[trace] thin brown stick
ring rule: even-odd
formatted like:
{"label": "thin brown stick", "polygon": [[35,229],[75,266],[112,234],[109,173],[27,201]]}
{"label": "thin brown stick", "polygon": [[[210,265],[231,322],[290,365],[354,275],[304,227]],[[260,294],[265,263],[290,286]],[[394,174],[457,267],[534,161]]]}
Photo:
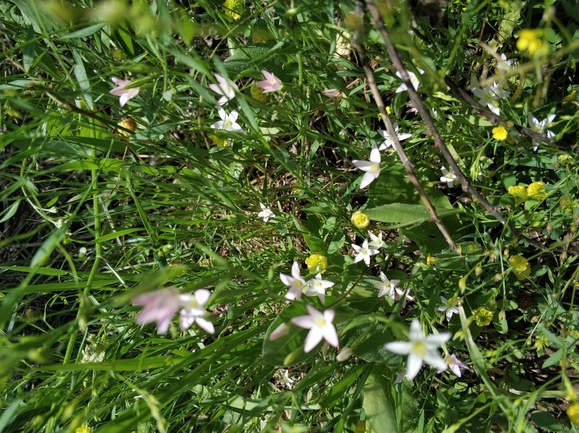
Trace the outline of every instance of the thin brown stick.
{"label": "thin brown stick", "polygon": [[[423,103],[421,98],[414,88],[411,82],[407,71],[403,65],[399,54],[391,41],[380,14],[373,0],[364,0],[373,19],[374,23],[382,38],[387,51],[395,68],[400,74],[402,81],[406,84],[410,98],[416,108],[432,134],[436,146],[450,166],[452,171],[458,178],[462,187],[463,191],[468,192],[490,213],[506,228],[517,238],[523,240],[541,250],[545,250],[545,247],[539,243],[520,234],[504,217],[470,182],[459,167],[434,124],[430,112]],[[390,129],[388,132],[392,134]]]}
{"label": "thin brown stick", "polygon": [[[414,172],[414,166],[408,157],[399,141],[392,122],[386,111],[385,106],[378,88],[372,69],[369,64],[364,46],[360,43],[362,26],[359,26],[352,39],[352,44],[358,53],[366,75],[368,83],[377,106],[381,114],[385,127],[393,142],[393,146],[397,153],[405,169],[410,181],[414,186],[431,217],[431,219],[436,225],[451,249],[459,254],[461,253],[447,229],[437,214],[435,208],[431,203]],[[363,5],[362,0],[356,0],[356,11],[362,24],[363,21]]]}

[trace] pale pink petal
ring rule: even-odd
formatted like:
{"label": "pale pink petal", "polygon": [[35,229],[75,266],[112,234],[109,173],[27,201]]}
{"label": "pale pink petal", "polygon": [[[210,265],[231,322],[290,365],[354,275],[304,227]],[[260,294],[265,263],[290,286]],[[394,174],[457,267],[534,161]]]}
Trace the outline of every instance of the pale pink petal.
{"label": "pale pink petal", "polygon": [[308,334],[306,338],[304,349],[304,352],[307,353],[314,349],[322,339],[323,337],[323,332],[320,328],[316,327],[312,327]]}
{"label": "pale pink petal", "polygon": [[315,326],[314,320],[313,320],[311,316],[307,315],[303,316],[301,316],[295,317],[291,319],[291,322],[298,326],[306,329],[310,329]]}
{"label": "pale pink petal", "polygon": [[196,324],[202,329],[211,334],[214,334],[215,331],[214,326],[211,322],[205,319],[200,317],[196,317],[195,320]]}
{"label": "pale pink petal", "polygon": [[323,332],[323,338],[331,345],[335,347],[339,347],[339,343],[338,336],[336,330],[334,326],[330,324],[328,324],[324,327]]}

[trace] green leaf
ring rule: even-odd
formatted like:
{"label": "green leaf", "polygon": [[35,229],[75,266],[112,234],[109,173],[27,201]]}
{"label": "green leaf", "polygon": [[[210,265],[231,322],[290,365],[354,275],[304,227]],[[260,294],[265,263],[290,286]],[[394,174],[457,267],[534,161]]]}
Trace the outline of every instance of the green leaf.
{"label": "green leaf", "polygon": [[545,412],[537,411],[531,412],[531,418],[534,423],[540,428],[546,431],[550,432],[554,432],[569,431],[559,421],[550,414]]}
{"label": "green leaf", "polygon": [[401,433],[396,418],[394,404],[392,396],[392,385],[394,378],[387,372],[387,368],[382,366],[376,365],[369,376],[364,386],[364,397],[363,406],[366,416],[366,428],[371,433]]}
{"label": "green leaf", "polygon": [[282,73],[282,69],[284,63],[280,55],[275,52],[276,48],[269,45],[259,45],[261,46],[245,47],[236,49],[230,57],[224,61],[224,65],[228,71],[239,74],[245,71],[252,71],[264,69],[278,76]]}

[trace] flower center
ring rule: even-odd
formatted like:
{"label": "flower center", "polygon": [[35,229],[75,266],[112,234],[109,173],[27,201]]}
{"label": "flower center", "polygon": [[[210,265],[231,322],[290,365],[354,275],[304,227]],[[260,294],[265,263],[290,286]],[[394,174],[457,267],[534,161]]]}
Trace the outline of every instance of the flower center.
{"label": "flower center", "polygon": [[199,305],[198,301],[195,299],[191,299],[193,300],[190,300],[188,304],[190,308],[197,308]]}
{"label": "flower center", "polygon": [[369,171],[373,173],[378,173],[380,168],[379,169],[379,164],[375,163],[373,163]]}
{"label": "flower center", "polygon": [[229,120],[225,120],[227,121],[224,121],[224,124],[225,128],[230,128],[233,124],[233,122]]}
{"label": "flower center", "polygon": [[426,353],[426,346],[423,341],[415,341],[413,342],[412,343],[412,352],[422,358],[424,358],[424,357]]}
{"label": "flower center", "polygon": [[322,317],[316,320],[316,326],[320,328],[326,326],[326,322],[325,318]]}

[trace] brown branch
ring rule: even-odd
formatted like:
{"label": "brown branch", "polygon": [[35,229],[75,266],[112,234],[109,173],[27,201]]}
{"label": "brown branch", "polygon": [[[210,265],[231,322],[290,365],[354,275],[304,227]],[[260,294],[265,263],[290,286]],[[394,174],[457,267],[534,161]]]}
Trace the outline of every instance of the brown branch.
{"label": "brown branch", "polygon": [[[377,106],[381,114],[385,127],[393,142],[393,146],[397,153],[405,169],[409,179],[415,188],[432,219],[444,237],[450,248],[460,254],[459,250],[447,229],[439,217],[414,172],[414,165],[409,159],[397,136],[392,121],[387,113],[374,76],[373,71],[369,64],[363,44],[360,42],[363,19],[363,11],[362,0],[356,0],[356,12],[358,15],[360,24],[354,34],[352,40],[352,44],[358,53],[360,61],[363,66],[371,91]],[[409,79],[407,73],[405,78]]]}
{"label": "brown branch", "polygon": [[[380,14],[373,0],[364,0],[373,19],[374,23],[382,38],[387,51],[395,68],[399,73],[404,84],[406,84],[410,98],[416,108],[432,134],[436,146],[450,166],[452,171],[458,178],[462,187],[463,191],[468,192],[490,213],[517,238],[523,240],[541,250],[545,250],[545,247],[539,243],[520,234],[504,217],[470,182],[459,167],[434,124],[430,112],[425,106],[412,84],[407,71],[403,65],[399,54],[391,41]],[[391,135],[393,130],[389,129],[388,131]]]}

